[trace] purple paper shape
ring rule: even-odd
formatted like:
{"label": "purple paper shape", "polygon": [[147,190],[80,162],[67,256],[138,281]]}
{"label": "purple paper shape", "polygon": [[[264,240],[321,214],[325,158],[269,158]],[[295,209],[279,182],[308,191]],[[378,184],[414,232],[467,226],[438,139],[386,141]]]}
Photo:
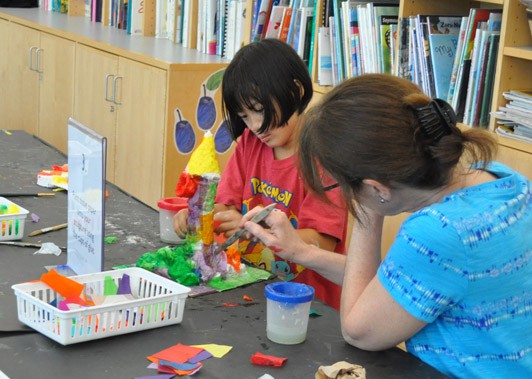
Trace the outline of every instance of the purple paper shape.
{"label": "purple paper shape", "polygon": [[31,213],[30,216],[33,222],[35,223],[39,222],[40,218],[39,216],[33,213]]}
{"label": "purple paper shape", "polygon": [[163,374],[163,375],[146,376],[138,377],[133,378],[135,379],[170,379],[175,377],[177,375],[175,374]]}
{"label": "purple paper shape", "polygon": [[209,352],[207,350],[203,350],[203,351],[199,353],[195,356],[189,359],[188,362],[193,363],[197,363],[201,361],[205,360],[212,357],[213,355]]}
{"label": "purple paper shape", "polygon": [[159,359],[159,365],[171,367],[171,368],[183,371],[188,371],[196,369],[201,365],[198,363],[180,363],[163,360]]}
{"label": "purple paper shape", "polygon": [[118,289],[117,294],[123,294],[121,295],[131,294],[130,279],[129,275],[127,274],[123,274],[122,278],[120,281]]}

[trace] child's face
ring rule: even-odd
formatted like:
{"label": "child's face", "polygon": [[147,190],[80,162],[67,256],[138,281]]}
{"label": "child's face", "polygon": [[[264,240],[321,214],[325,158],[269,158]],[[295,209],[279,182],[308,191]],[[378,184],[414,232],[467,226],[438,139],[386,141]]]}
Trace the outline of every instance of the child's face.
{"label": "child's face", "polygon": [[266,145],[273,148],[284,147],[291,144],[295,138],[294,133],[297,122],[298,116],[297,114],[292,115],[286,125],[282,127],[273,126],[264,133],[258,133],[263,123],[264,118],[263,111],[257,106],[256,109],[245,109],[241,112],[238,115],[245,124],[248,129],[252,132]]}

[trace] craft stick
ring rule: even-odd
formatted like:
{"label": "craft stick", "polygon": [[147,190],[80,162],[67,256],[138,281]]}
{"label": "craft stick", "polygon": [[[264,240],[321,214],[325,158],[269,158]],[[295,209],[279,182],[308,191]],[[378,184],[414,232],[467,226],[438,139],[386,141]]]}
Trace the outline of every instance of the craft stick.
{"label": "craft stick", "polygon": [[8,193],[4,194],[0,194],[0,196],[5,197],[28,197],[32,196],[34,197],[38,197],[55,196],[55,193]]}
{"label": "craft stick", "polygon": [[39,235],[53,231],[55,231],[66,228],[68,224],[66,223],[62,224],[60,224],[55,226],[44,228],[32,232],[27,236],[31,236],[30,237]]}

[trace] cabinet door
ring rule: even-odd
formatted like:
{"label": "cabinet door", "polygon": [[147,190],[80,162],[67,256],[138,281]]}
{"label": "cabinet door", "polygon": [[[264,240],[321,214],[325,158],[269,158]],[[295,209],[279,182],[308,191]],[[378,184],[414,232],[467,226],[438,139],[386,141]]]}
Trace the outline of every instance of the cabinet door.
{"label": "cabinet door", "polygon": [[41,34],[39,58],[41,75],[40,76],[39,123],[38,136],[45,141],[65,153],[67,152],[67,120],[72,115],[74,66],[75,43],[71,41],[44,33]]}
{"label": "cabinet door", "polygon": [[7,95],[5,99],[7,111],[6,124],[1,127],[8,129],[21,129],[33,134],[37,134],[38,126],[39,100],[39,76],[37,72],[30,70],[29,65],[30,50],[33,48],[33,54],[40,43],[40,32],[30,28],[13,23],[9,23],[8,32],[8,45],[7,56],[9,67],[6,86],[7,91]]}
{"label": "cabinet door", "polygon": [[166,83],[166,71],[161,69],[119,57],[119,90],[117,96],[118,105],[116,163],[115,170],[115,184],[127,192],[155,208],[162,194],[162,181],[165,121]]}
{"label": "cabinet door", "polygon": [[74,118],[99,134],[107,138],[107,154],[106,179],[114,183],[116,132],[116,105],[110,101],[105,100],[112,98],[113,84],[113,75],[117,75],[118,67],[118,60],[117,56],[92,48],[78,44],[76,48],[74,91]]}
{"label": "cabinet door", "polygon": [[8,51],[8,32],[9,22],[0,18],[0,83],[3,83],[0,86],[0,129],[8,129],[7,118],[6,120],[8,110],[6,101],[7,95],[7,87],[5,84],[7,83],[9,63],[7,51]]}

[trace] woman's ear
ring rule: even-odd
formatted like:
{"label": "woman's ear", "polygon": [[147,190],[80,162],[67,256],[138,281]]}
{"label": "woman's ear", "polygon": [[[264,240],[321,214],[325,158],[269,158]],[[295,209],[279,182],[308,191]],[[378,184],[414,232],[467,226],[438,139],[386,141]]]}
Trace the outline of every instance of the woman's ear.
{"label": "woman's ear", "polygon": [[386,201],[390,201],[391,197],[391,192],[389,187],[375,180],[371,179],[363,179],[362,183],[369,187],[372,187],[376,195],[377,196],[381,199],[385,200]]}

